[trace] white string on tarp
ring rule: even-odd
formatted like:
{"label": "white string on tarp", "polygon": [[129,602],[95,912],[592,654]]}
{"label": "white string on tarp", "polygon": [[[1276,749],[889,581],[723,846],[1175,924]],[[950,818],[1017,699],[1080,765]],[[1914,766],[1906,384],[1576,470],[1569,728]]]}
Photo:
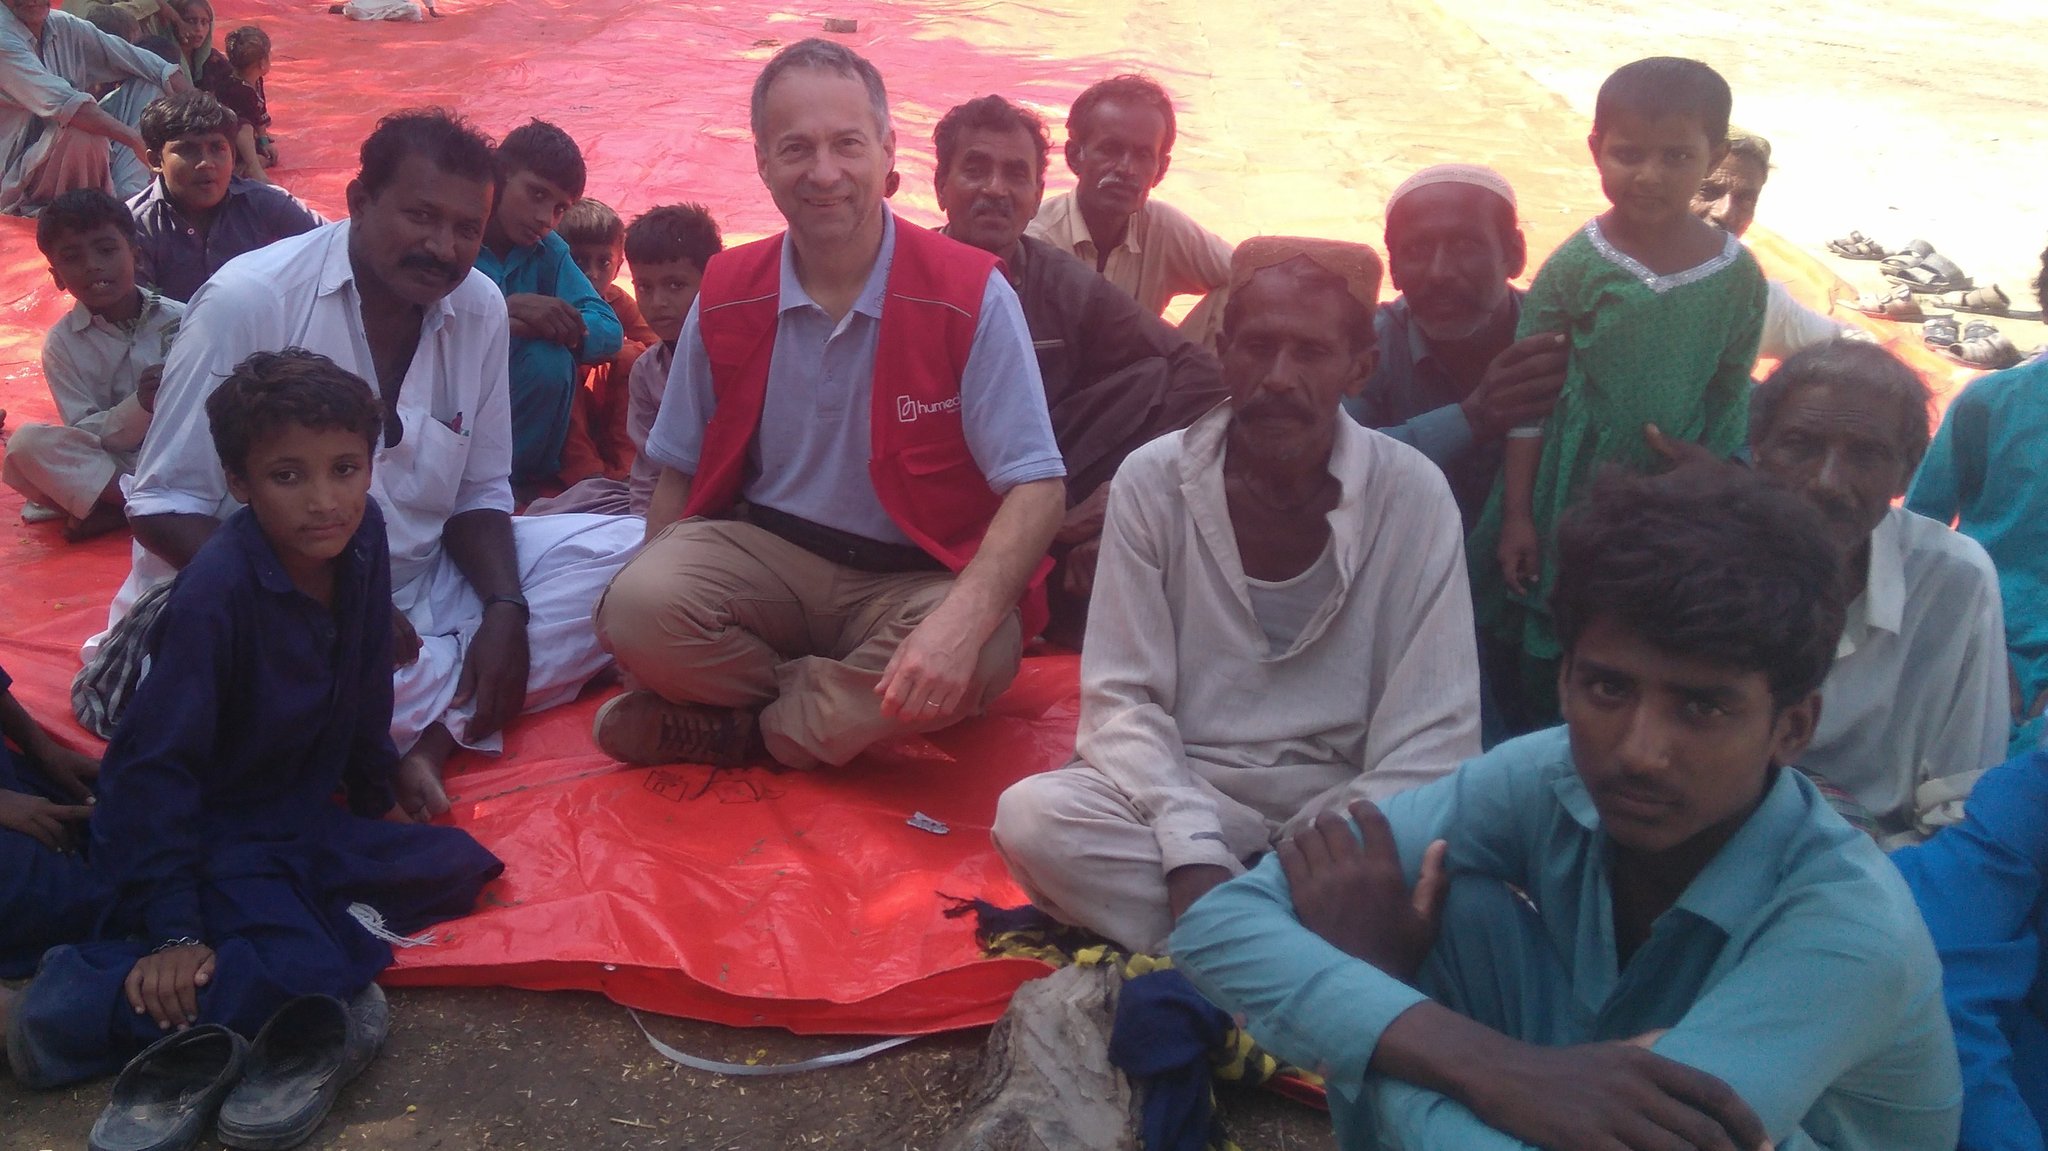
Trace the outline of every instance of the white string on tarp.
{"label": "white string on tarp", "polygon": [[761,1077],[794,1074],[848,1065],[911,1042],[918,1036],[898,1036],[856,1049],[819,1056],[795,1062],[766,1065],[726,1062],[706,1059],[685,1053],[655,1038],[647,1028],[636,1010],[628,1008],[629,1014],[654,1049],[665,1058],[679,1065],[700,1071],[729,1076]]}

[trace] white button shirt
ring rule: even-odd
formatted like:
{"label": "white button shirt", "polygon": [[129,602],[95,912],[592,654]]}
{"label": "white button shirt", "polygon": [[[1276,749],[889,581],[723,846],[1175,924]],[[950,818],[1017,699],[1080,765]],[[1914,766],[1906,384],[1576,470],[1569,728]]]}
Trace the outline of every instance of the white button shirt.
{"label": "white button shirt", "polygon": [[1891,833],[1913,826],[1915,789],[1925,781],[1994,766],[2005,759],[2010,722],[2002,603],[1994,567],[1980,544],[1931,519],[1893,506],[1872,534],[1866,588],[1850,606],[1835,662],[1822,687],[1822,712],[1815,738],[1798,763],[1849,793]]}
{"label": "white button shirt", "polygon": [[[204,412],[206,399],[233,368],[253,352],[302,347],[326,355],[376,388],[376,376],[348,250],[350,224],[346,220],[280,241],[230,261],[193,295],[164,373],[154,424],[145,442],[126,507],[131,516],[183,513],[223,518],[239,506],[229,495]],[[461,285],[429,309],[397,403],[403,439],[377,452],[371,491],[382,507],[388,530],[395,594],[428,570],[440,550],[443,527],[450,517],[476,509],[512,510],[507,315],[503,295],[487,277],[473,269]],[[171,567],[136,544],[132,574],[113,604],[116,621],[141,592],[173,574]]]}

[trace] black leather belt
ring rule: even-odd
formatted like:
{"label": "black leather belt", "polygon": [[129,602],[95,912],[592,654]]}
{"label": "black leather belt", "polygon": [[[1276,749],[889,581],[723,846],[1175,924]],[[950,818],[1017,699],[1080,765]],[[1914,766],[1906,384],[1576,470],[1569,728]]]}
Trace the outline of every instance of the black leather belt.
{"label": "black leather belt", "polygon": [[947,571],[944,564],[916,546],[885,542],[837,529],[762,505],[742,504],[737,510],[737,518],[767,531],[830,562],[868,573],[885,574]]}

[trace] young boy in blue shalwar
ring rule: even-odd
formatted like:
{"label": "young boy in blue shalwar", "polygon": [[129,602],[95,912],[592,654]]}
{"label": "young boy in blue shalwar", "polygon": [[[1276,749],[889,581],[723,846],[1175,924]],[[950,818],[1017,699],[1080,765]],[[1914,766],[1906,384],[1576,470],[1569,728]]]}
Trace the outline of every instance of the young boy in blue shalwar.
{"label": "young boy in blue shalwar", "polygon": [[17,978],[30,974],[43,951],[53,944],[86,938],[108,897],[103,884],[87,866],[81,849],[92,800],[91,782],[98,774],[99,760],[58,744],[11,694],[11,678],[0,668],[0,798],[0,978]]}
{"label": "young boy in blue shalwar", "polygon": [[512,483],[522,499],[561,470],[581,366],[606,363],[620,352],[624,336],[619,319],[572,257],[569,246],[555,231],[566,210],[583,196],[587,171],[578,146],[561,128],[534,120],[509,132],[496,148],[497,195],[475,266],[504,291],[510,327],[509,369],[513,446]]}
{"label": "young boy in blue shalwar", "polygon": [[114,889],[113,904],[91,942],[52,948],[16,1001],[0,1005],[14,1075],[29,1086],[55,1086],[110,1073],[170,1029],[215,1022],[252,1037],[286,1001],[307,994],[354,998],[392,961],[388,937],[466,914],[503,865],[462,830],[412,824],[396,812],[389,780],[398,758],[388,733],[393,703],[390,566],[383,518],[366,493],[383,408],[365,383],[320,355],[295,349],[250,356],[207,401],[208,420],[232,494],[244,504],[183,571],[151,635],[149,664],[106,754],[91,824],[92,862]]}

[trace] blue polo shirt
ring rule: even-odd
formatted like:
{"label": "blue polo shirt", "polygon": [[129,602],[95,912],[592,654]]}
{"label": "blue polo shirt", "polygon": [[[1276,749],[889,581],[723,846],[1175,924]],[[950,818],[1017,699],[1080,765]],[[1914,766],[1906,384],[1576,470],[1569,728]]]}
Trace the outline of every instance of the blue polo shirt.
{"label": "blue polo shirt", "polygon": [[166,192],[161,176],[127,202],[137,226],[137,283],[181,302],[188,302],[194,292],[229,260],[284,238],[308,232],[328,222],[284,189],[237,177],[231,178],[228,191],[204,234],[182,214]]}
{"label": "blue polo shirt", "polygon": [[[1618,964],[1605,836],[1561,727],[1509,741],[1444,778],[1383,803],[1409,882],[1415,882],[1427,844],[1445,838],[1451,874],[1492,878],[1524,891],[1536,907],[1561,984],[1550,1001],[1517,1005],[1533,1031],[1572,1044],[1626,1039],[1664,1028],[1653,1050],[1722,1079],[1757,1112],[1779,1151],[1827,1146],[1832,1151],[1948,1151],[1955,1146],[1961,1090],[1936,953],[1904,881],[1872,841],[1848,826],[1798,771],[1779,771],[1759,807],[1668,910],[1625,968]],[[1340,1145],[1348,1150],[1377,1146],[1485,1151],[1523,1147],[1447,1097],[1366,1071],[1382,1032],[1427,995],[1330,945],[1298,922],[1277,856],[1197,901],[1170,938],[1175,963],[1216,1003],[1247,1018],[1250,1033],[1289,1061],[1325,1071]]]}

